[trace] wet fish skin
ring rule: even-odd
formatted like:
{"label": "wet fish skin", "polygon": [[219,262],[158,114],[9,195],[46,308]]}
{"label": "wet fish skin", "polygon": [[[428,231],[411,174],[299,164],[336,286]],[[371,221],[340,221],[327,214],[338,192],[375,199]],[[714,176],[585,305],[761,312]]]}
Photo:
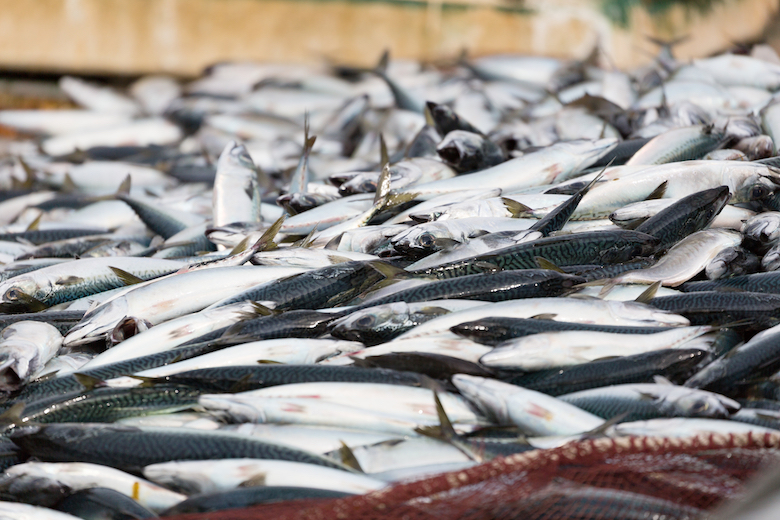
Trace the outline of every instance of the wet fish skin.
{"label": "wet fish skin", "polygon": [[612,359],[598,360],[577,365],[528,373],[524,372],[504,372],[498,377],[503,381],[554,396],[558,396],[568,392],[575,392],[609,385],[652,382],[654,376],[661,375],[671,380],[681,382],[694,373],[698,365],[706,358],[708,353],[704,350],[680,348],[655,351]]}
{"label": "wet fish skin", "polygon": [[659,240],[649,235],[633,231],[597,231],[545,238],[504,248],[489,254],[480,255],[469,260],[459,261],[413,272],[415,274],[431,274],[441,278],[449,278],[493,270],[529,269],[538,267],[535,258],[542,257],[560,266],[594,263],[617,263],[629,260],[638,256],[647,256],[655,250]]}
{"label": "wet fish skin", "polygon": [[[649,305],[672,312],[678,312],[690,320],[693,325],[713,324],[714,323],[725,324],[745,321],[745,325],[739,325],[734,327],[752,330],[762,330],[773,326],[780,322],[780,296],[773,294],[745,292],[693,291],[678,295],[670,296],[656,297],[649,301]],[[718,283],[716,282],[700,282],[704,283]]]}
{"label": "wet fish skin", "polygon": [[[39,311],[41,304],[45,307],[112,289],[122,287],[125,283],[109,268],[114,267],[119,268],[143,279],[149,279],[175,271],[182,267],[183,263],[170,260],[138,258],[86,258],[63,264],[57,264],[10,278],[0,283],[0,311],[10,313],[28,312],[33,307]],[[26,296],[32,297],[35,301],[31,303]]]}
{"label": "wet fish skin", "polygon": [[647,327],[589,324],[540,319],[509,318],[503,317],[490,317],[470,322],[465,322],[450,328],[452,332],[482,344],[495,346],[509,339],[521,337],[542,332],[571,330],[592,331],[631,334],[652,334],[672,329],[669,327]]}
{"label": "wet fish skin", "polygon": [[253,198],[254,188],[257,181],[254,163],[244,145],[231,141],[225,147],[218,161],[213,193],[213,226],[217,227],[242,222],[257,222],[258,216]]}
{"label": "wet fish skin", "polygon": [[739,275],[715,280],[701,281],[689,281],[678,288],[684,292],[725,291],[744,291],[756,293],[776,293],[780,292],[780,273],[772,272],[756,273]]}
{"label": "wet fish skin", "polygon": [[97,423],[78,423],[18,427],[11,435],[11,440],[28,453],[46,461],[65,461],[88,462],[105,465],[130,472],[140,472],[142,468],[151,464],[176,460],[202,460],[232,458],[263,458],[277,460],[288,460],[315,464],[338,469],[344,469],[341,465],[320,456],[285,446],[229,433],[186,430],[175,428],[139,428]]}
{"label": "wet fish skin", "polygon": [[51,359],[56,355],[62,346],[62,334],[52,325],[39,321],[19,321],[4,328],[0,334],[0,391],[13,391],[26,384],[29,379]]}
{"label": "wet fish skin", "polygon": [[740,409],[739,403],[719,394],[666,384],[647,383],[643,384],[625,384],[608,386],[559,395],[558,398],[601,417],[608,419],[626,413],[630,414],[621,420],[627,422],[662,417],[694,417],[727,418]]}
{"label": "wet fish skin", "polygon": [[51,509],[15,502],[10,502],[2,501],[0,504],[0,514],[15,520],[38,520],[42,519],[51,520],[80,520],[80,518],[63,512],[55,511]]}
{"label": "wet fish skin", "polygon": [[780,328],[776,326],[765,330],[752,338],[744,344],[730,351],[727,355],[716,360],[691,377],[683,385],[687,387],[698,388],[714,391],[729,392],[744,378],[757,378],[763,375],[768,375],[780,368],[780,354],[778,350],[780,346],[777,336],[780,332]]}
{"label": "wet fish skin", "polygon": [[712,330],[709,326],[676,327],[650,336],[646,334],[629,335],[600,332],[566,331],[546,332],[509,340],[483,355],[479,362],[489,367],[531,371],[575,365],[609,357],[621,356],[682,346]]}
{"label": "wet fish skin", "polygon": [[460,276],[450,279],[434,281],[374,299],[369,299],[357,309],[383,304],[402,301],[407,303],[446,299],[471,299],[492,302],[525,298],[556,296],[567,294],[572,291],[577,284],[584,283],[585,278],[542,269],[520,269]]}
{"label": "wet fish skin", "polygon": [[233,393],[285,384],[313,382],[356,382],[394,384],[412,386],[423,386],[423,379],[416,373],[388,369],[309,365],[257,365],[255,366],[242,366],[220,367],[182,372],[160,378],[168,384],[189,386],[204,392],[216,393],[221,392]]}
{"label": "wet fish skin", "polygon": [[742,231],[746,238],[751,240],[763,246],[772,245],[780,239],[780,212],[763,212],[747,220],[743,226]]}
{"label": "wet fish skin", "polygon": [[115,198],[122,201],[133,209],[133,210],[151,231],[167,239],[188,228],[203,223],[204,219],[195,214],[189,215],[179,212],[174,212],[123,193],[118,193]]}
{"label": "wet fish skin", "polygon": [[158,517],[155,513],[144,507],[131,497],[109,488],[96,487],[88,489],[76,491],[61,501],[55,506],[56,510],[73,515],[79,518],[86,518],[97,515],[111,515],[108,520],[121,520],[125,518],[141,519]]}
{"label": "wet fish skin", "polygon": [[660,240],[658,249],[663,250],[689,235],[695,232],[706,228],[720,212],[729,200],[731,196],[728,186],[722,186],[717,188],[706,190],[684,197],[674,204],[639,225],[635,230],[654,236]]}
{"label": "wet fish skin", "polygon": [[703,229],[686,236],[678,242],[652,266],[639,270],[630,271],[613,279],[613,283],[654,283],[660,281],[664,286],[675,287],[694,277],[705,268],[720,251],[738,246],[742,241],[742,235],[735,231],[727,229]]}
{"label": "wet fish skin", "polygon": [[492,377],[496,375],[494,371],[477,363],[473,363],[466,360],[440,354],[421,352],[392,352],[390,353],[362,358],[354,358],[354,365],[358,367],[387,368],[396,370],[411,371],[429,376],[435,379],[443,381],[449,380],[455,374],[463,374],[484,377]]}
{"label": "wet fish skin", "polygon": [[495,380],[461,374],[455,374],[452,379],[453,384],[473,403],[484,412],[494,417],[499,424],[515,424],[531,435],[563,435],[580,433],[591,430],[603,424],[603,420],[595,416],[545,394]]}
{"label": "wet fish skin", "polygon": [[[144,506],[143,511],[147,507],[155,511],[166,509],[186,498],[183,494],[173,492],[151,482],[106,466],[81,463],[46,463],[32,461],[16,466],[5,473],[0,481],[0,485],[4,492],[22,501],[57,508],[58,503],[43,502],[35,497],[36,487],[43,486],[53,488],[64,487],[67,497],[80,490],[93,489],[100,486],[120,495],[129,501],[133,496],[133,503]],[[117,503],[127,505],[120,498]],[[32,500],[25,499],[25,495]]]}
{"label": "wet fish skin", "polygon": [[[81,374],[100,380],[105,380],[154,368],[193,357],[219,349],[220,345],[210,342],[202,342],[202,343],[183,346],[176,349],[103,366],[92,369],[84,370]],[[66,375],[32,383],[26,386],[14,395],[14,402],[22,402],[27,403],[55,395],[61,395],[73,392],[82,392],[86,389],[75,375]],[[2,406],[7,408],[10,404],[6,402]]]}
{"label": "wet fish skin", "polygon": [[715,130],[712,126],[697,125],[695,126],[671,129],[653,138],[634,154],[626,163],[627,165],[642,164],[660,164],[664,163],[698,159],[707,153],[719,147],[723,141],[724,137],[723,133]]}
{"label": "wet fish skin", "polygon": [[437,147],[437,153],[445,162],[461,172],[477,171],[497,165],[505,160],[503,153],[499,147],[491,140],[479,134],[462,130],[453,130],[447,134]]}
{"label": "wet fish skin", "polygon": [[40,245],[57,240],[62,240],[77,237],[82,237],[101,234],[105,234],[108,230],[104,228],[53,228],[51,229],[40,229],[14,233],[0,233],[0,240],[7,241],[26,241],[36,245]]}
{"label": "wet fish skin", "polygon": [[218,302],[208,307],[211,309],[243,301],[267,302],[276,310],[291,310],[305,308],[331,307],[348,301],[365,289],[384,278],[382,274],[372,266],[372,261],[350,261],[325,267],[260,285]]}
{"label": "wet fish skin", "polygon": [[197,403],[200,392],[184,386],[164,385],[157,385],[151,388],[99,388],[62,395],[60,394],[28,402],[18,419],[4,425],[5,432],[32,423],[40,424],[55,423],[110,423],[122,418],[188,409]]}
{"label": "wet fish skin", "polygon": [[[756,254],[739,246],[722,250],[705,268],[705,272],[708,279],[713,280],[722,279],[749,274],[757,273],[764,263]],[[766,265],[763,265],[765,271],[773,270]],[[764,256],[765,260],[769,253]]]}
{"label": "wet fish skin", "polygon": [[437,103],[431,101],[427,101],[426,106],[432,117],[436,130],[441,136],[445,136],[451,132],[458,130],[465,131],[477,134],[482,134],[479,130],[470,123],[461,117],[452,109],[446,105]]}
{"label": "wet fish skin", "polygon": [[329,333],[335,338],[353,341],[359,341],[369,347],[389,341],[401,334],[420,324],[431,320],[436,317],[450,312],[450,310],[436,305],[435,301],[426,307],[416,306],[409,306],[401,302],[371,306],[350,310],[349,314],[329,324]]}
{"label": "wet fish skin", "polygon": [[0,328],[4,328],[14,323],[21,321],[39,321],[47,323],[55,327],[61,334],[65,334],[71,328],[83,318],[84,311],[67,311],[48,311],[45,313],[24,313],[5,315],[0,314]]}
{"label": "wet fish skin", "polygon": [[248,507],[271,502],[307,499],[334,499],[348,497],[352,494],[336,491],[298,487],[252,487],[220,492],[211,494],[194,496],[163,512],[162,516],[169,516],[192,513],[207,513],[242,507]]}
{"label": "wet fish skin", "polygon": [[286,311],[282,313],[242,321],[234,326],[222,328],[189,341],[179,347],[204,348],[209,345],[213,348],[219,348],[241,343],[247,341],[254,341],[285,338],[316,338],[326,333],[329,325],[333,321],[343,316],[345,312],[323,312],[312,310],[300,309]]}

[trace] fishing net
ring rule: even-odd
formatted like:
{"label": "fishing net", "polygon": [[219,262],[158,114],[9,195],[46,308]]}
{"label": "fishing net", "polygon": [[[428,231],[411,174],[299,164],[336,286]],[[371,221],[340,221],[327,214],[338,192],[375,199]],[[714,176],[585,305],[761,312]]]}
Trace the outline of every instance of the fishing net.
{"label": "fishing net", "polygon": [[534,451],[494,460],[465,470],[441,474],[430,478],[402,483],[370,494],[340,499],[294,501],[212,513],[175,516],[176,520],[343,519],[403,519],[412,520],[443,519],[540,519],[650,519],[703,518],[707,512],[744,494],[746,481],[765,468],[780,464],[780,434],[745,434],[733,435],[707,434],[688,438],[629,437],[614,439],[596,439],[570,443],[558,448]]}

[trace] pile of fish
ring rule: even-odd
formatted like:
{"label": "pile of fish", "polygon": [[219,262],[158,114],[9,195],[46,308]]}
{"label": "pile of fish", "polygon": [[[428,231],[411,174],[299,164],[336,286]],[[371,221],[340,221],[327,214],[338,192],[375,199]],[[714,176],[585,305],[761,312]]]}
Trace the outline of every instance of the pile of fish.
{"label": "pile of fish", "polygon": [[[518,56],[492,56],[436,67],[383,58],[376,68],[220,63],[189,84],[164,76],[144,77],[123,91],[64,76],[58,86],[80,109],[0,111],[0,125],[18,137],[0,141],[0,388],[4,397],[0,419],[0,518],[146,518],[240,507],[272,501],[364,494],[407,479],[465,468],[502,455],[547,448],[592,436],[690,436],[702,432],[780,434],[780,163],[775,142],[780,138],[780,58],[765,46],[755,46],[750,54],[726,54],[681,64],[665,48],[651,67],[627,73],[585,62]],[[705,514],[667,502],[668,519]],[[580,499],[591,500],[600,490],[583,487]]]}

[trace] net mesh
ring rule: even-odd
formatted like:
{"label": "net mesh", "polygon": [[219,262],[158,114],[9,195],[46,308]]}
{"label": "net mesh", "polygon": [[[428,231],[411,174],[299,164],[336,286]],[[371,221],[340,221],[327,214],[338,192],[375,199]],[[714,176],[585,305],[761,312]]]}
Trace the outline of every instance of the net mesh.
{"label": "net mesh", "polygon": [[449,518],[474,520],[509,519],[539,520],[566,519],[578,520],[663,518],[667,520],[703,518],[707,512],[727,501],[740,497],[745,492],[745,482],[765,467],[777,467],[780,462],[780,434],[704,434],[688,438],[629,437],[616,439],[596,439],[570,443],[561,447],[498,458],[472,468],[399,484],[370,494],[339,499],[294,501],[204,514],[178,515],[175,520],[229,520],[289,519],[305,520],[348,519],[393,519],[420,520]]}

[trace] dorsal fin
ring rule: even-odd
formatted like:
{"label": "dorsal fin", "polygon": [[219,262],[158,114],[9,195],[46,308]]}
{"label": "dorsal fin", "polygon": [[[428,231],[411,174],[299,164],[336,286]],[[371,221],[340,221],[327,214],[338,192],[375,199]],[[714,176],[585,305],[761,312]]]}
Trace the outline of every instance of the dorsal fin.
{"label": "dorsal fin", "polygon": [[662,281],[657,281],[652,284],[644,291],[637,297],[635,301],[639,303],[647,303],[651,301],[655,296],[659,288],[662,284]]}
{"label": "dorsal fin", "polygon": [[95,388],[105,386],[105,381],[87,374],[77,372],[72,375],[87,390],[91,390]]}
{"label": "dorsal fin", "polygon": [[384,261],[378,260],[373,260],[368,262],[368,265],[387,279],[409,278],[412,275],[407,271],[401,268],[396,267]]}
{"label": "dorsal fin", "polygon": [[237,487],[240,488],[245,488],[265,486],[266,485],[267,475],[266,473],[260,472],[241,482]]}
{"label": "dorsal fin", "polygon": [[348,445],[341,440],[338,441],[342,445],[339,449],[339,453],[341,457],[342,464],[357,471],[362,473],[364,472],[352,450]]}
{"label": "dorsal fin", "polygon": [[20,157],[16,157],[22,167],[25,173],[25,180],[22,182],[21,187],[28,189],[32,188],[35,182],[35,174],[33,169],[29,166],[25,160]]}
{"label": "dorsal fin", "polygon": [[552,262],[540,256],[536,256],[535,259],[540,268],[543,269],[555,271],[564,274],[568,274],[564,270]]}
{"label": "dorsal fin", "polygon": [[379,135],[380,155],[380,164],[383,168],[389,164],[389,155],[386,143],[382,133],[380,131]]}
{"label": "dorsal fin", "polygon": [[116,192],[117,196],[123,195],[125,196],[129,196],[131,187],[131,175],[127,173],[127,175],[119,186]]}
{"label": "dorsal fin", "polygon": [[382,54],[374,70],[381,73],[385,73],[388,67],[389,59],[389,50],[385,49]]}
{"label": "dorsal fin", "polygon": [[64,176],[63,183],[60,189],[61,192],[66,193],[74,193],[78,191],[78,188],[69,173],[66,173]]}
{"label": "dorsal fin", "polygon": [[26,406],[26,403],[20,401],[15,403],[14,405],[4,411],[0,416],[0,425],[8,426],[11,425],[19,425],[22,421],[22,415]]}
{"label": "dorsal fin", "polygon": [[132,285],[144,282],[143,278],[140,278],[133,274],[116,267],[109,266],[113,273],[126,285]]}
{"label": "dorsal fin", "polygon": [[39,229],[39,225],[41,221],[44,212],[40,212],[37,217],[27,226],[26,231],[33,231]]}
{"label": "dorsal fin", "polygon": [[519,202],[507,197],[501,197],[501,201],[502,201],[505,207],[510,213],[513,218],[517,218],[523,215],[531,214],[532,210],[531,208]]}
{"label": "dorsal fin", "polygon": [[652,200],[664,198],[668,182],[665,180],[654,190],[647,196],[645,200]]}
{"label": "dorsal fin", "polygon": [[374,206],[386,200],[387,196],[390,192],[391,184],[391,174],[388,163],[382,167],[382,172],[377,182],[377,186],[374,201]]}

